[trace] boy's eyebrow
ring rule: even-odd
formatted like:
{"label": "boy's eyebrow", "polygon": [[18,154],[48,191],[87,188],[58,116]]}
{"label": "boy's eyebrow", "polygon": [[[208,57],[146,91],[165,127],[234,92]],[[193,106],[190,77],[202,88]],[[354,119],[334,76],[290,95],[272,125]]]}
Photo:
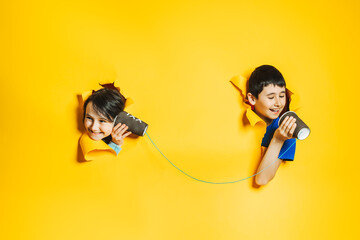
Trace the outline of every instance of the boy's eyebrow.
{"label": "boy's eyebrow", "polygon": [[[277,93],[274,92],[272,92],[266,95],[267,96],[272,95]],[[280,94],[285,93],[286,93],[285,90],[283,91],[281,91]]]}

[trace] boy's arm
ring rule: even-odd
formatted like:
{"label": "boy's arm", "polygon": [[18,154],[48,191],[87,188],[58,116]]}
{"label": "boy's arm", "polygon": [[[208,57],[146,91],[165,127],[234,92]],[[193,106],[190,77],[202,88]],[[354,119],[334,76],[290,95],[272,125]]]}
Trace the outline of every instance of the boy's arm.
{"label": "boy's arm", "polygon": [[[271,141],[263,156],[257,172],[260,172],[255,176],[255,180],[256,184],[261,185],[265,185],[274,178],[277,171],[281,163],[281,161],[278,157],[281,149],[284,143],[287,139],[291,139],[293,134],[296,127],[295,119],[292,117],[289,118],[287,116],[279,127],[275,132]],[[264,171],[261,172],[260,171],[266,168]]]}

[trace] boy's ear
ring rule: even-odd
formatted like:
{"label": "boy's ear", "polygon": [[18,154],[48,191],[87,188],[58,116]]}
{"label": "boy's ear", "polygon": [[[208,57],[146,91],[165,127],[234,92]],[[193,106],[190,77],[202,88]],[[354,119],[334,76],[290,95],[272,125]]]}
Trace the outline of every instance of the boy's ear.
{"label": "boy's ear", "polygon": [[247,96],[249,102],[253,107],[255,104],[257,99],[250,93],[248,93]]}

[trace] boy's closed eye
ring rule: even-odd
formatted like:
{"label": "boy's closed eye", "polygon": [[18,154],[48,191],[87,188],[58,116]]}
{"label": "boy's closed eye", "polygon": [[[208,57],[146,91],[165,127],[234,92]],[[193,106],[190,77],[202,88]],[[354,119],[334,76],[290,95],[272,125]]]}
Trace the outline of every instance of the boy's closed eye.
{"label": "boy's closed eye", "polygon": [[[268,99],[274,99],[274,96],[268,96]],[[281,95],[278,97],[283,98],[285,97],[285,95]]]}

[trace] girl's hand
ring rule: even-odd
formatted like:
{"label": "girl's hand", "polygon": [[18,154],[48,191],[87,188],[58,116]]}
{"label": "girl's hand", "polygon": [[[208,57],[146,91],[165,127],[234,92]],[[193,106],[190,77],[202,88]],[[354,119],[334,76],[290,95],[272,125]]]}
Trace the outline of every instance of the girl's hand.
{"label": "girl's hand", "polygon": [[127,132],[128,126],[127,126],[124,124],[118,123],[113,129],[111,134],[112,138],[112,142],[113,142],[119,146],[121,146],[124,142],[124,138],[125,138],[131,134],[131,132]]}
{"label": "girl's hand", "polygon": [[276,131],[275,132],[273,138],[275,138],[277,140],[282,141],[282,142],[292,138],[296,127],[296,119],[291,116],[289,117],[287,116]]}

